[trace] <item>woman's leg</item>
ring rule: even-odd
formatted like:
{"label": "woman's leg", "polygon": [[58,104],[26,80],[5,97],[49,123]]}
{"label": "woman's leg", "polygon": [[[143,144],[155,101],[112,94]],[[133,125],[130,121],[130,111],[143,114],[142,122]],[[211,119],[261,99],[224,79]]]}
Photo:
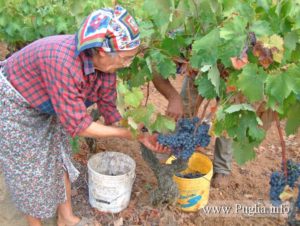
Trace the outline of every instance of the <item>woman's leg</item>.
{"label": "woman's leg", "polygon": [[[64,175],[65,180],[66,194],[67,198],[66,202],[59,205],[58,208],[58,218],[57,225],[60,226],[65,226],[74,225],[80,221],[80,218],[75,216],[73,213],[72,207],[71,204],[71,185],[68,174],[66,172]],[[26,215],[26,218],[28,222],[29,226],[42,226],[41,220],[37,218],[31,217],[33,216]]]}
{"label": "woman's leg", "polygon": [[29,226],[42,226],[41,220],[37,218],[35,218],[29,215],[27,215],[25,216]]}
{"label": "woman's leg", "polygon": [[67,173],[65,171],[64,178],[65,176],[65,180],[66,194],[67,198],[66,202],[59,205],[58,208],[58,218],[57,225],[60,226],[65,226],[74,225],[80,221],[80,218],[74,215],[73,212],[71,202],[71,185],[69,177]]}

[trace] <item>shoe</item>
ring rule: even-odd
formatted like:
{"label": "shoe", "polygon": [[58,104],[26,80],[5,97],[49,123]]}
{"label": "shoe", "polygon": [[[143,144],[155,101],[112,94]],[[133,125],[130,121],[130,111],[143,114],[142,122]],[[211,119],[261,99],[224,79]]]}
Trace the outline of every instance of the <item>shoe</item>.
{"label": "shoe", "polygon": [[227,187],[229,183],[230,179],[230,175],[228,174],[219,173],[215,173],[213,176],[211,183],[211,186],[214,188]]}

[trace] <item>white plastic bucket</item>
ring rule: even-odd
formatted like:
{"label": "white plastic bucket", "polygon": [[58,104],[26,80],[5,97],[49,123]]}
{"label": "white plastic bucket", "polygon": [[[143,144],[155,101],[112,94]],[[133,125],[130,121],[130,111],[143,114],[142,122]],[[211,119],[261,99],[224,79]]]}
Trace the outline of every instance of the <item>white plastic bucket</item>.
{"label": "white plastic bucket", "polygon": [[122,153],[116,152],[103,152],[94,155],[89,159],[88,164],[89,186],[89,201],[92,207],[105,212],[117,213],[121,211],[127,207],[129,203],[131,194],[132,186],[134,182],[135,178],[135,172],[136,164],[134,160],[130,157]]}

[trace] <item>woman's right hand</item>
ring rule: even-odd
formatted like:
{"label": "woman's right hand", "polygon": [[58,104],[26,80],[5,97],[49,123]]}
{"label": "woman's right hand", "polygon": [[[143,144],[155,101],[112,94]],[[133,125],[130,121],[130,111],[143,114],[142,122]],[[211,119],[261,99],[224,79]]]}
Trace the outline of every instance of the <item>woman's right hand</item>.
{"label": "woman's right hand", "polygon": [[170,153],[170,149],[168,147],[160,145],[157,140],[158,134],[152,134],[152,135],[148,133],[144,133],[140,135],[139,134],[138,140],[142,143],[148,148],[154,152],[159,153],[168,154]]}

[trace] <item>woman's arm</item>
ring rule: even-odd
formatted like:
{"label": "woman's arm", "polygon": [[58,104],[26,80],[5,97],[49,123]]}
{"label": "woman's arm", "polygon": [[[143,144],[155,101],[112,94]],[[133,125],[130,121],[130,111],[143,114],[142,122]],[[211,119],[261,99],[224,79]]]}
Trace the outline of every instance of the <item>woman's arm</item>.
{"label": "woman's arm", "polygon": [[180,95],[170,82],[168,79],[165,79],[161,76],[155,73],[152,81],[155,87],[168,101],[168,105],[166,111],[166,115],[167,115],[177,120],[178,118],[182,117],[183,113],[183,105],[182,100]]}
{"label": "woman's arm", "polygon": [[78,134],[79,136],[96,138],[111,137],[116,137],[129,139],[133,139],[133,138],[130,131],[128,129],[117,127],[111,126],[107,126],[96,122],[92,122],[90,126],[88,127],[83,131]]}

